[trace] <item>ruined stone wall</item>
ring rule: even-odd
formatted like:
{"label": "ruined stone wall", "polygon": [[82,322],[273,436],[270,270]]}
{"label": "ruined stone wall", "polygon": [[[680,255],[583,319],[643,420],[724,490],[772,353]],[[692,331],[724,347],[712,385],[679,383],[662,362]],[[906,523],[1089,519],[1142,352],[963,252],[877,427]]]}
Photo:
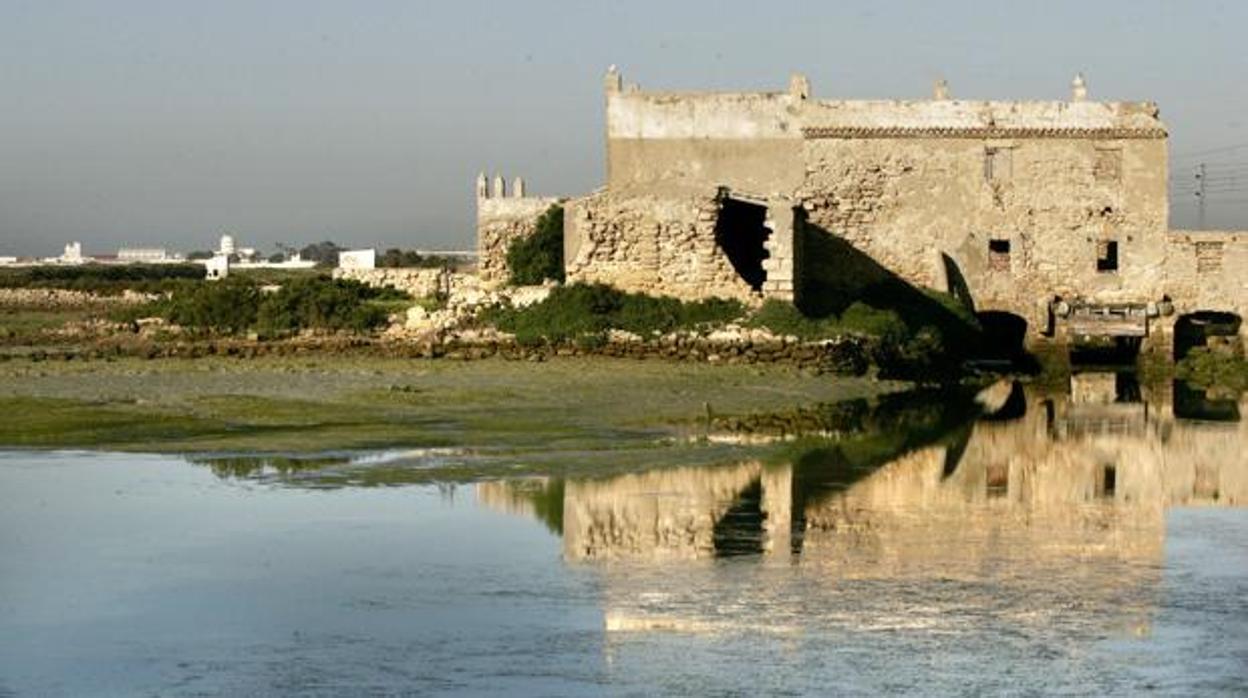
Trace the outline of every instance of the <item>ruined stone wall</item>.
{"label": "ruined stone wall", "polygon": [[695,299],[713,296],[751,301],[755,299],[750,288],[735,272],[726,256],[716,243],[715,228],[719,205],[712,190],[700,196],[670,197],[601,194],[569,202],[565,211],[565,268],[568,282],[606,283],[628,291]]}
{"label": "ruined stone wall", "polygon": [[1167,257],[1164,278],[1165,291],[1173,300],[1177,316],[1186,313],[1201,311],[1233,312],[1248,319],[1248,231],[1207,231],[1175,230],[1166,235]]}
{"label": "ruined stone wall", "polygon": [[537,219],[553,205],[559,204],[562,200],[556,197],[537,197],[485,198],[477,197],[477,237],[478,273],[482,280],[495,282],[507,280],[506,254],[511,243],[517,239],[535,233]]}
{"label": "ruined stone wall", "polygon": [[376,288],[390,287],[408,293],[414,298],[422,298],[436,296],[444,282],[444,271],[436,268],[372,268],[368,269],[352,268],[338,268],[333,271],[333,278],[354,280]]}
{"label": "ruined stone wall", "polygon": [[[800,195],[816,232],[837,236],[910,284],[946,290],[963,283],[978,310],[1003,310],[1023,316],[1034,329],[1047,323],[1047,304],[1056,295],[1106,302],[1159,300],[1165,252],[1164,235],[1167,217],[1165,140],[1146,138],[1106,141],[1078,138],[999,139],[910,137],[872,138],[811,138],[804,147],[808,175]],[[1097,271],[1098,255],[1109,241],[1117,243],[1118,270],[1110,272]],[[989,245],[994,239],[1008,245],[1007,254],[994,254]]]}

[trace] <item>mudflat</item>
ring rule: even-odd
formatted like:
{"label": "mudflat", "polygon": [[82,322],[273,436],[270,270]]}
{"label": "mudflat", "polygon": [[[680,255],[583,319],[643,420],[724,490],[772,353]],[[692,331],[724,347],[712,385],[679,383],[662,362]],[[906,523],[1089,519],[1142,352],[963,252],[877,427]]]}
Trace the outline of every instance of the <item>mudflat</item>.
{"label": "mudflat", "polygon": [[325,356],[313,357],[212,358],[67,362],[9,361],[0,367],[0,447],[105,449],[120,451],[217,453],[321,453],[338,450],[449,447],[491,452],[571,453],[620,450],[666,442],[709,416],[789,409],[806,405],[875,396],[908,388],[908,384],[862,378],[815,376],[787,366],[716,365],[576,357],[530,362],[495,359],[468,362]]}

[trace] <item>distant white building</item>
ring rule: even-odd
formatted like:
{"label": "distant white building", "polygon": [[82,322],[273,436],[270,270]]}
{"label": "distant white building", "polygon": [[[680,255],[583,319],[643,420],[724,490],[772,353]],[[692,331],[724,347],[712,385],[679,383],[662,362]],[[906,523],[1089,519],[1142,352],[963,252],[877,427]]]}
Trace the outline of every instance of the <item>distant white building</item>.
{"label": "distant white building", "polygon": [[204,261],[206,272],[205,278],[209,280],[219,280],[228,277],[230,268],[229,255],[218,254]]}
{"label": "distant white building", "polygon": [[67,264],[81,264],[87,261],[83,255],[82,250],[82,243],[78,241],[66,243],[63,253],[60,257],[55,259],[56,262]]}
{"label": "distant white building", "polygon": [[355,250],[344,250],[339,253],[338,262],[338,268],[343,269],[372,269],[376,267],[376,250],[372,248],[367,249]]}
{"label": "distant white building", "polygon": [[219,247],[214,254],[219,255],[232,256],[240,261],[249,262],[257,261],[258,257],[258,253],[255,248],[239,246],[236,239],[233,235],[227,233],[222,235],[219,242]]}
{"label": "distant white building", "polygon": [[178,261],[178,257],[170,254],[165,248],[122,248],[118,250],[117,259],[120,262],[135,263],[162,263]]}

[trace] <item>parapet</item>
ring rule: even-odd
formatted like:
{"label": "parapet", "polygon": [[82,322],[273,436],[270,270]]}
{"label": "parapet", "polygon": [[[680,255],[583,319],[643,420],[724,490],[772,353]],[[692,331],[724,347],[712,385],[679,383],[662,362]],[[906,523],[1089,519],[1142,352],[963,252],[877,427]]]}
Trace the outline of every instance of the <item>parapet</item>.
{"label": "parapet", "polygon": [[[491,188],[486,174],[482,172],[477,176],[475,189],[476,197],[479,201],[484,200],[504,199],[509,198],[506,180],[501,174],[496,174],[493,179],[493,187]],[[512,180],[510,199],[521,199],[526,198],[526,182],[522,177],[516,176]]]}

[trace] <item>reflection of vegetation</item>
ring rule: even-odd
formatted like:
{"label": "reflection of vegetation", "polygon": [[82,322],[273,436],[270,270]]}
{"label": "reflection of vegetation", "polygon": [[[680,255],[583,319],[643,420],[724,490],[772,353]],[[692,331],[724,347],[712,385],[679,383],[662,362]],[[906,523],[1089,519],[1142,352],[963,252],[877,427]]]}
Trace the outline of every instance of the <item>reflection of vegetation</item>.
{"label": "reflection of vegetation", "polygon": [[600,336],[608,329],[619,329],[645,336],[709,324],[721,324],[741,315],[744,309],[739,302],[713,298],[694,302],[683,302],[674,298],[622,292],[605,284],[577,284],[554,288],[549,297],[539,303],[523,308],[494,308],[485,314],[484,319],[517,336],[517,341],[525,344],[558,343]]}
{"label": "reflection of vegetation", "polygon": [[1208,347],[1201,346],[1190,349],[1185,357],[1175,365],[1175,377],[1196,386],[1219,389],[1234,393],[1242,392],[1248,389],[1248,361],[1243,356],[1214,351]]}
{"label": "reflection of vegetation", "polygon": [[347,463],[350,459],[343,457],[306,457],[298,458],[286,456],[238,456],[229,457],[190,459],[192,463],[208,466],[217,477],[224,479],[254,479],[263,475],[268,471],[272,471],[283,477],[307,471],[315,471],[326,467]]}

